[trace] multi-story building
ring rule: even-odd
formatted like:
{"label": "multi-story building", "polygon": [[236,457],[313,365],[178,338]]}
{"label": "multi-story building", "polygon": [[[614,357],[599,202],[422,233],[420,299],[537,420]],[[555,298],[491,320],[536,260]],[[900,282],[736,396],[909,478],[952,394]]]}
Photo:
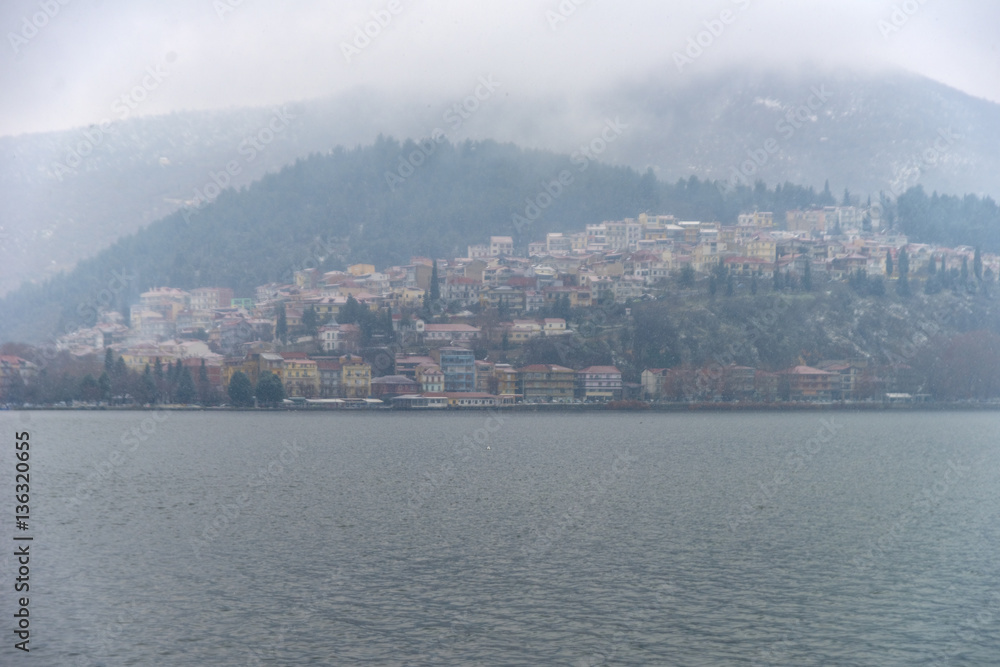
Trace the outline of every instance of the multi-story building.
{"label": "multi-story building", "polygon": [[140,309],[157,312],[167,320],[172,321],[176,319],[176,314],[182,310],[190,308],[190,294],[177,288],[165,287],[156,287],[140,295]]}
{"label": "multi-story building", "polygon": [[494,395],[495,391],[496,381],[493,374],[494,364],[495,363],[483,360],[475,360],[476,382],[476,386],[475,391]]}
{"label": "multi-story building", "polygon": [[421,391],[421,385],[414,380],[404,376],[398,375],[390,375],[371,379],[371,396],[375,398],[388,399],[392,397],[417,393]]}
{"label": "multi-story building", "polygon": [[190,293],[190,309],[195,311],[202,310],[211,310],[221,308],[230,308],[234,294],[233,290],[229,288],[213,287],[201,287],[192,290]]}
{"label": "multi-story building", "polygon": [[456,347],[444,347],[431,352],[437,362],[444,376],[445,392],[468,392],[475,391],[476,385],[476,374],[475,357],[472,350]]}
{"label": "multi-story building", "polygon": [[597,401],[620,400],[622,392],[622,374],[615,366],[592,366],[576,371],[576,398],[587,401]]}
{"label": "multi-story building", "polygon": [[345,355],[340,357],[341,373],[341,386],[343,396],[347,398],[369,398],[371,389],[371,367],[359,357],[354,355]]}
{"label": "multi-story building", "polygon": [[312,398],[320,395],[320,380],[317,362],[309,359],[286,359],[284,363],[284,383],[286,394],[290,396],[297,396]]}
{"label": "multi-story building", "polygon": [[490,256],[494,257],[503,256],[511,256],[514,254],[512,237],[508,236],[490,236]]}
{"label": "multi-story building", "polygon": [[440,343],[449,344],[457,342],[465,342],[470,343],[478,339],[481,332],[480,328],[465,324],[425,324],[420,321],[417,326],[417,331],[423,334],[423,340],[429,343]]}
{"label": "multi-story building", "polygon": [[788,400],[796,401],[821,400],[831,400],[834,391],[841,387],[841,380],[838,374],[829,372],[806,366],[797,366],[779,373],[779,395]]}
{"label": "multi-story building", "polygon": [[508,364],[499,363],[494,365],[493,374],[496,381],[496,385],[495,394],[499,396],[508,397],[512,399],[518,394],[518,375],[517,370]]}
{"label": "multi-story building", "polygon": [[756,211],[752,213],[743,213],[738,216],[738,226],[743,227],[766,228],[770,228],[774,227],[773,212],[762,212]]}
{"label": "multi-story building", "polygon": [[340,396],[341,392],[341,374],[342,370],[339,361],[332,359],[316,359],[317,369],[319,380],[319,396],[322,398],[334,398]]}
{"label": "multi-story building", "polygon": [[576,372],[576,398],[586,401],[616,401],[622,398],[622,372],[613,366],[589,366]]}
{"label": "multi-story building", "polygon": [[427,393],[444,392],[444,375],[439,366],[432,363],[421,365],[416,368],[415,376],[421,387],[421,392]]}
{"label": "multi-story building", "polygon": [[613,251],[635,251],[638,241],[643,238],[643,226],[637,221],[633,219],[627,219],[622,221],[607,221],[603,223],[605,231],[608,250]]}
{"label": "multi-story building", "polygon": [[553,364],[536,364],[518,369],[518,378],[519,392],[525,402],[571,402],[574,396],[576,373],[572,369]]}

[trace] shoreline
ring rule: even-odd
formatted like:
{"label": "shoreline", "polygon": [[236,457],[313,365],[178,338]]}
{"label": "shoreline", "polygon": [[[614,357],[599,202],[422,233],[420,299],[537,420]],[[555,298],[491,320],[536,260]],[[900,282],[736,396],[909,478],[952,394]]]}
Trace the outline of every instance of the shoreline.
{"label": "shoreline", "polygon": [[399,414],[414,413],[457,413],[483,411],[526,412],[645,413],[656,412],[673,413],[696,412],[815,412],[840,411],[875,412],[913,411],[918,412],[953,411],[1000,411],[1000,403],[946,403],[940,402],[898,403],[736,403],[707,402],[703,403],[652,403],[636,405],[610,406],[604,403],[582,404],[522,404],[499,406],[479,406],[432,408],[395,408],[388,406],[354,407],[314,407],[294,406],[247,408],[186,405],[134,406],[38,406],[0,409],[0,413],[28,411],[56,411],[60,412],[93,411],[148,412],[167,411],[190,412],[236,412],[269,413],[301,412],[310,413],[387,413]]}

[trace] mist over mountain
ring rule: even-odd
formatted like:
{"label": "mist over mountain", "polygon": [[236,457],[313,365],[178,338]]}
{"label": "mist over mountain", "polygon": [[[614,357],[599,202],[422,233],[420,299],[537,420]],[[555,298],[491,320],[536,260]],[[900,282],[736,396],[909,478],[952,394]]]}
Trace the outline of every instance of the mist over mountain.
{"label": "mist over mountain", "polygon": [[[827,179],[835,192],[899,194],[912,185],[949,193],[1000,194],[1000,105],[976,99],[925,78],[900,72],[864,73],[799,69],[798,73],[759,72],[743,69],[699,75],[695,63],[678,84],[673,63],[668,63],[661,78],[617,83],[601,92],[574,97],[518,95],[489,73],[468,82],[468,97],[442,100],[430,94],[380,92],[361,89],[334,97],[273,107],[120,119],[72,131],[0,138],[0,295],[26,280],[37,281],[67,269],[123,236],[187,204],[210,198],[226,186],[243,186],[310,153],[370,143],[380,134],[419,138],[437,134],[451,141],[492,138],[528,147],[569,153],[601,149],[587,158],[652,171],[665,181],[693,176],[737,184],[761,179],[772,185],[788,181],[820,188]],[[613,142],[602,143],[600,134],[610,120],[623,128]]]}

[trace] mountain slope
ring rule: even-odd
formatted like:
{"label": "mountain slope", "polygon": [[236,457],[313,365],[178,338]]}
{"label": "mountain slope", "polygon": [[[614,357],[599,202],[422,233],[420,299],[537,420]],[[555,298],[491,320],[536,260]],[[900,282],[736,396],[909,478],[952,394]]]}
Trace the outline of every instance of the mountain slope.
{"label": "mountain slope", "polygon": [[[330,98],[271,108],[182,113],[123,121],[66,132],[0,137],[0,295],[17,286],[22,280],[37,281],[51,276],[198,197],[234,161],[240,173],[221,177],[235,186],[244,185],[312,153],[369,143],[380,133],[422,138],[439,127],[450,140],[493,138],[545,150],[572,152],[598,138],[607,120],[617,118],[627,127],[598,157],[602,162],[652,169],[663,181],[696,176],[725,180],[753,154],[768,145],[776,148],[753,176],[773,185],[785,181],[821,186],[828,178],[837,194],[846,186],[857,194],[900,191],[918,183],[930,191],[1000,195],[1000,107],[920,77],[899,73],[866,74],[812,70],[796,74],[735,70],[678,80],[671,64],[658,79],[612,85],[589,96],[524,95],[506,81],[466,119],[454,114],[456,100],[358,90]],[[789,135],[784,115],[808,103],[813,88],[825,89],[831,95]],[[927,159],[941,131],[953,138],[943,152]],[[261,150],[249,150],[248,140],[260,140]]]}
{"label": "mountain slope", "polygon": [[[314,266],[328,271],[360,260],[381,266],[407,263],[412,255],[464,256],[467,244],[481,243],[491,234],[513,235],[522,244],[553,230],[581,230],[585,224],[663,210],[688,218],[734,219],[741,209],[757,206],[777,211],[824,201],[813,190],[787,185],[776,191],[742,188],[725,196],[713,185],[693,178],[671,185],[631,169],[575,160],[568,156],[490,142],[439,143],[421,165],[398,183],[386,173],[399,173],[399,162],[420,153],[416,143],[381,139],[372,146],[313,155],[242,190],[225,190],[216,200],[188,214],[177,212],[119,241],[69,272],[40,285],[28,285],[0,299],[0,340],[39,340],[89,323],[101,298],[122,311],[150,286],[167,285],[186,288],[204,285],[233,286],[241,296],[252,296],[254,287],[273,281],[291,281],[294,270]],[[526,222],[517,228],[514,218],[521,215]],[[551,183],[562,177],[561,192]],[[527,209],[535,201],[539,211]]]}

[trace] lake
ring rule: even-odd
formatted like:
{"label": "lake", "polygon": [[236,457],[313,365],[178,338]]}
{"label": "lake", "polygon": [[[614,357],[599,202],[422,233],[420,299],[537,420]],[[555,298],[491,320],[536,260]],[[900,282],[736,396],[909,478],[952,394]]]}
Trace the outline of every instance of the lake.
{"label": "lake", "polygon": [[[33,665],[575,665],[996,665],[1000,650],[1000,412],[817,413],[459,413],[1,412],[5,542],[13,545],[14,433],[30,432],[31,518],[31,541],[31,661]],[[12,629],[15,561],[9,547],[0,559],[2,613]],[[15,638],[8,629],[0,663],[13,664]]]}

